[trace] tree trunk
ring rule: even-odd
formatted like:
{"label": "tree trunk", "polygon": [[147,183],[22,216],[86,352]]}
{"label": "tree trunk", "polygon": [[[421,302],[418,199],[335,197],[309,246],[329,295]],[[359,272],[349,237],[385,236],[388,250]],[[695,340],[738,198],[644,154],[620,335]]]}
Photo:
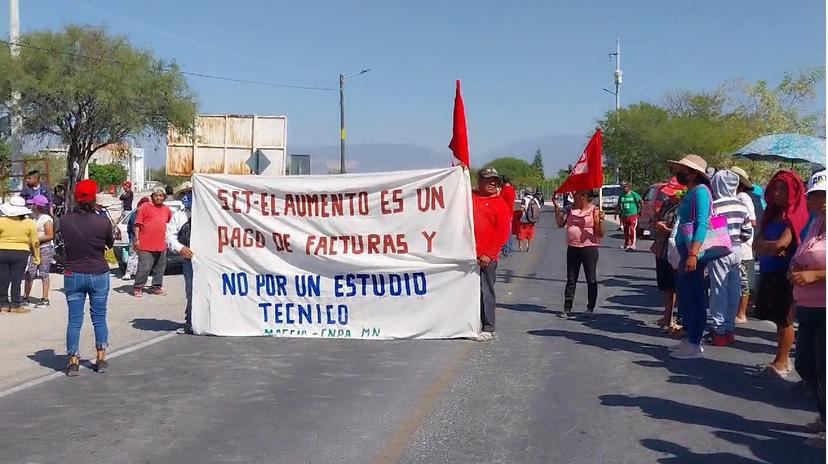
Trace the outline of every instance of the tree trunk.
{"label": "tree trunk", "polygon": [[[68,180],[66,188],[66,202],[67,212],[76,206],[74,193],[78,179],[83,179],[86,167],[91,154],[84,153],[80,146],[70,145],[67,155],[67,166]],[[75,160],[79,166],[76,177],[73,167]]]}

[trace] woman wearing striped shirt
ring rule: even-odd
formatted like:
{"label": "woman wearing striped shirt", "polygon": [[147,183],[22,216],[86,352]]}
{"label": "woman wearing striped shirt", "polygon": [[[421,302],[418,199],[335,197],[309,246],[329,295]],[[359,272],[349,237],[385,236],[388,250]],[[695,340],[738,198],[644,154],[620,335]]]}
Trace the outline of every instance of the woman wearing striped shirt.
{"label": "woman wearing striped shirt", "polygon": [[741,297],[741,279],[740,275],[741,255],[740,249],[742,242],[752,236],[752,227],[746,206],[736,197],[740,177],[735,172],[728,170],[720,170],[712,178],[711,183],[713,198],[713,214],[726,217],[728,233],[731,239],[733,252],[728,255],[712,261],[708,266],[710,285],[710,297],[709,306],[713,323],[710,339],[713,346],[725,346],[734,342],[735,320]]}

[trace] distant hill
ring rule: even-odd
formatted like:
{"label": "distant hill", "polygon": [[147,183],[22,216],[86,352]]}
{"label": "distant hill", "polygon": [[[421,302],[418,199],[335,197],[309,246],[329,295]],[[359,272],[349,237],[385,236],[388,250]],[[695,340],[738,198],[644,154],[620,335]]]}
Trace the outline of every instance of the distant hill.
{"label": "distant hill", "polygon": [[565,168],[570,164],[574,164],[582,153],[592,133],[587,135],[554,135],[531,138],[515,141],[492,150],[485,151],[481,158],[483,163],[498,157],[513,156],[531,162],[536,149],[540,148],[544,158],[544,169],[547,176],[554,175],[560,169]]}
{"label": "distant hill", "polygon": [[[346,170],[350,172],[373,172],[444,167],[451,166],[451,155],[448,149],[442,153],[424,146],[411,144],[375,143],[377,144],[349,144],[346,148]],[[312,174],[326,174],[332,170],[338,170],[340,165],[340,147],[336,145],[293,145],[288,147],[289,154],[311,154]]]}

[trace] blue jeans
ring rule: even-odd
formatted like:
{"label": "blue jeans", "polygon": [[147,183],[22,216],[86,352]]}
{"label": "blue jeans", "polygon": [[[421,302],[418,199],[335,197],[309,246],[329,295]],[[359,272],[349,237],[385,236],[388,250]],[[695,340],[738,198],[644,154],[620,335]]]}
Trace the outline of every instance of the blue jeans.
{"label": "blue jeans", "polygon": [[193,270],[192,261],[185,259],[183,262],[183,273],[185,284],[186,305],[185,310],[185,323],[187,328],[192,328],[192,299],[193,277]]}
{"label": "blue jeans", "polygon": [[685,263],[683,258],[679,265],[680,270],[676,276],[677,307],[688,336],[688,342],[697,345],[701,344],[707,316],[706,307],[706,288],[704,276],[704,265],[700,263],[694,272],[687,273],[683,272]]}
{"label": "blue jeans", "polygon": [[68,323],[66,335],[67,353],[71,356],[78,356],[80,333],[83,322],[83,312],[87,294],[90,301],[90,312],[94,329],[96,349],[100,350],[108,348],[108,330],[106,320],[107,303],[110,287],[109,272],[101,274],[83,274],[75,273],[64,276],[64,290],[68,307]]}
{"label": "blue jeans", "polygon": [[710,282],[710,312],[713,323],[712,327],[714,332],[719,335],[734,332],[735,328],[735,320],[741,297],[741,279],[740,275],[741,261],[737,253],[731,253],[730,255],[714,260],[707,265]]}

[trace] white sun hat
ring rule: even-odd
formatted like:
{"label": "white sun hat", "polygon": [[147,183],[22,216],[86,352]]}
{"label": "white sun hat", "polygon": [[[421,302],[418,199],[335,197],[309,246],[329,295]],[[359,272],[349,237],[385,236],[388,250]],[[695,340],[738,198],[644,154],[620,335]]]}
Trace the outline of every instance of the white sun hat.
{"label": "white sun hat", "polygon": [[31,214],[31,210],[26,207],[26,203],[25,199],[19,196],[15,196],[11,198],[10,197],[9,201],[1,205],[0,206],[0,211],[4,216],[11,217],[21,216]]}

